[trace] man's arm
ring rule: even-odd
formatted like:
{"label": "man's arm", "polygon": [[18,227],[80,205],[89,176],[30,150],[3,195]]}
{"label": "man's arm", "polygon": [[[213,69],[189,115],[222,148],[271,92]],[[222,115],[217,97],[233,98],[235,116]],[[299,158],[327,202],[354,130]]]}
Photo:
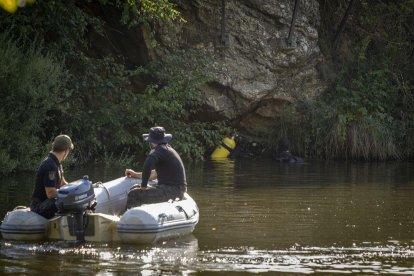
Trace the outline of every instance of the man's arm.
{"label": "man's arm", "polygon": [[59,184],[59,179],[58,172],[55,168],[51,168],[44,174],[43,178],[43,182],[46,194],[46,196],[50,199],[56,198],[57,196],[58,191],[57,187],[60,187],[60,183],[61,183],[65,180],[61,179]]}
{"label": "man's arm", "polygon": [[157,179],[157,174],[155,170],[152,170],[149,178],[149,181],[152,181]]}
{"label": "man's arm", "polygon": [[[141,179],[142,177],[142,172],[136,172],[131,169],[126,169],[125,174],[125,176],[130,177],[137,178]],[[150,174],[149,180],[151,181],[157,179],[157,174],[155,170],[152,170]]]}
{"label": "man's arm", "polygon": [[64,186],[64,185],[68,184],[68,183],[64,177],[65,176],[62,176],[62,180],[61,181],[60,186]]}
{"label": "man's arm", "polygon": [[58,189],[57,189],[54,187],[45,187],[46,194],[49,199],[52,199],[57,197]]}
{"label": "man's arm", "polygon": [[127,177],[138,178],[142,178],[142,173],[140,172],[135,172],[134,170],[130,169],[126,169],[125,172],[125,176]]}

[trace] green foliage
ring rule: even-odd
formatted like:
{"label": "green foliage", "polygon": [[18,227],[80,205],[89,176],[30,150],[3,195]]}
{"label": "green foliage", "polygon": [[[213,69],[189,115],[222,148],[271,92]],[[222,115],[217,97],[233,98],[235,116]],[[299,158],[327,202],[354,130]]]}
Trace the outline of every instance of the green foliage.
{"label": "green foliage", "polygon": [[[93,9],[100,5],[104,8],[118,8],[121,23],[131,26],[138,24],[148,25],[182,19],[172,3],[166,0],[116,1],[38,1],[32,6],[19,10],[14,14],[0,14],[0,29],[9,31],[7,36],[19,41],[20,49],[4,39],[1,65],[4,72],[11,72],[1,76],[1,90],[6,96],[0,115],[1,128],[0,133],[0,172],[8,172],[18,169],[33,169],[44,152],[44,145],[49,145],[54,136],[63,132],[71,135],[75,143],[75,150],[70,156],[70,161],[80,163],[94,160],[107,162],[118,162],[131,163],[132,157],[141,156],[147,148],[142,139],[142,133],[147,133],[149,128],[155,125],[162,125],[174,135],[174,146],[186,157],[201,159],[207,147],[212,147],[225,130],[223,123],[210,123],[198,121],[196,117],[203,101],[197,86],[208,80],[205,74],[207,63],[194,53],[177,52],[145,68],[127,68],[122,57],[88,55],[89,48],[88,33],[95,32],[104,36],[104,22],[93,14]],[[150,81],[146,88],[138,90],[133,82],[137,79]],[[32,41],[44,41],[43,47],[36,47],[37,43]]]}
{"label": "green foliage", "polygon": [[[143,154],[147,148],[142,139],[142,133],[148,133],[150,126],[161,125],[174,134],[174,145],[184,158],[202,159],[205,151],[218,141],[225,130],[223,123],[208,123],[198,121],[194,116],[202,108],[203,98],[198,87],[209,79],[205,74],[209,62],[198,53],[189,51],[179,51],[168,56],[163,60],[157,61],[145,68],[140,68],[136,70],[129,70],[109,57],[98,61],[89,59],[82,60],[82,67],[94,69],[73,78],[74,92],[70,95],[71,107],[65,115],[69,120],[65,128],[71,130],[75,137],[79,137],[76,154],[80,163],[97,158],[109,162],[117,160],[117,155],[122,160],[131,160],[127,155]],[[152,76],[155,81],[147,86],[144,91],[136,91],[131,83],[130,77],[139,75],[144,76]],[[89,91],[87,94],[81,91]]]}
{"label": "green foliage", "polygon": [[141,118],[142,122],[141,125],[146,126],[146,129],[141,129],[141,133],[147,133],[150,126],[161,125],[174,134],[174,138],[173,142],[176,148],[185,158],[198,159],[202,159],[205,152],[219,141],[223,136],[226,131],[224,122],[216,122],[210,123],[199,121],[196,115],[201,111],[204,99],[198,87],[210,79],[207,73],[210,71],[209,66],[209,62],[200,52],[188,50],[186,51],[178,51],[167,56],[162,60],[156,62],[150,65],[147,72],[150,76],[155,76],[158,82],[148,86],[144,93],[137,96],[133,105],[135,114],[135,118]]}
{"label": "green foliage", "polygon": [[[340,69],[334,83],[322,97],[315,102],[309,104],[307,109],[310,127],[307,138],[311,155],[328,158],[337,158],[375,160],[381,160],[401,158],[412,156],[413,152],[413,105],[413,80],[414,76],[412,61],[414,47],[412,41],[414,33],[413,20],[414,1],[360,1],[354,9],[354,14],[347,24],[348,28],[342,40],[344,47],[333,50],[332,55]],[[337,7],[331,7],[336,11]]]}
{"label": "green foliage", "polygon": [[37,37],[45,41],[45,50],[52,52],[57,56],[63,59],[71,55],[76,55],[78,47],[87,47],[87,42],[84,37],[85,32],[90,25],[97,30],[101,29],[102,25],[100,20],[94,17],[90,16],[83,10],[77,7],[74,1],[38,1],[33,5],[19,10],[14,14],[0,14],[0,29],[10,29],[9,35],[17,37],[22,44],[29,48],[33,40]]}
{"label": "green foliage", "polygon": [[47,112],[54,107],[59,100],[59,95],[63,92],[67,74],[62,64],[52,56],[42,54],[42,46],[36,41],[27,49],[19,48],[20,42],[7,38],[7,34],[0,34],[0,97],[2,101],[0,108],[0,173],[7,173],[17,169],[27,169],[34,166],[37,161],[41,144],[40,138],[44,136],[42,125],[48,118]]}
{"label": "green foliage", "polygon": [[273,127],[271,128],[273,131],[269,133],[268,142],[266,142],[270,145],[274,152],[278,152],[278,142],[284,137],[288,138],[292,149],[294,153],[303,156],[305,156],[308,151],[306,147],[307,143],[306,137],[310,128],[304,127],[306,118],[303,115],[302,108],[298,105],[289,104],[285,104],[281,113],[275,119]]}
{"label": "green foliage", "polygon": [[[71,157],[77,162],[101,159],[106,162],[131,162],[132,156],[139,156],[147,149],[140,135],[155,125],[161,125],[174,135],[173,146],[186,158],[202,159],[205,152],[216,145],[228,131],[224,122],[211,123],[200,121],[197,116],[203,107],[204,99],[198,88],[209,79],[209,63],[201,53],[187,51],[177,51],[143,68],[128,68],[121,57],[107,55],[97,57],[89,52],[88,34],[93,32],[105,37],[105,23],[93,14],[96,8],[117,8],[120,22],[129,26],[142,24],[148,27],[177,20],[183,20],[175,8],[175,4],[167,0],[147,0],[53,1],[38,1],[32,6],[20,9],[13,15],[0,13],[0,29],[4,30],[0,42],[0,90],[2,102],[0,109],[0,172],[9,172],[17,169],[32,168],[40,155],[40,145],[49,144],[53,136],[62,132],[72,135],[77,148]],[[328,158],[385,159],[414,156],[414,149],[413,42],[413,22],[414,0],[404,1],[358,1],[341,41],[347,41],[338,53],[333,51],[331,60],[336,61],[339,69],[333,86],[317,101],[294,106],[286,106],[285,111],[275,122],[276,135],[289,137],[293,147],[302,155]],[[333,19],[324,21],[330,26],[339,21],[338,5],[330,1],[319,1],[330,9],[325,14],[334,15]],[[145,88],[136,89],[135,79],[145,80]],[[326,51],[326,42],[320,45]],[[39,41],[45,41],[41,47]]]}
{"label": "green foliage", "polygon": [[330,158],[363,159],[368,160],[373,159],[377,160],[394,159],[400,157],[399,142],[396,135],[399,123],[397,118],[392,116],[397,104],[397,89],[390,84],[390,72],[381,69],[367,72],[358,70],[355,78],[349,81],[349,74],[354,74],[357,69],[353,67],[347,67],[341,73],[336,86],[330,90],[316,104],[310,107],[312,131],[312,138],[308,140],[314,142],[310,147],[315,155]]}
{"label": "green foliage", "polygon": [[122,23],[127,24],[131,26],[140,24],[144,23],[145,24],[162,21],[171,21],[179,19],[183,20],[178,12],[175,8],[175,4],[174,4],[167,0],[133,0],[121,1],[117,0],[116,5],[121,8],[122,8],[123,12],[121,20]]}
{"label": "green foliage", "polygon": [[189,50],[187,51],[178,51],[165,57],[164,59],[154,63],[149,66],[149,74],[154,76],[160,81],[156,84],[147,88],[145,95],[149,96],[142,111],[142,116],[158,113],[158,114],[151,123],[163,122],[167,126],[174,126],[177,120],[179,121],[188,122],[192,116],[198,112],[204,101],[198,87],[210,79],[206,74],[208,71],[208,61],[200,53]]}
{"label": "green foliage", "polygon": [[51,0],[49,1],[36,1],[33,6],[29,6],[24,9],[20,9],[14,14],[10,14],[4,13],[0,14],[0,26],[2,30],[11,29],[10,34],[17,36],[25,43],[30,43],[35,37],[40,36],[48,43],[48,50],[54,49],[59,56],[82,54],[80,47],[87,48],[88,44],[85,33],[89,31],[94,30],[103,35],[103,26],[104,22],[97,17],[90,14],[94,6],[112,6],[120,9],[121,19],[121,23],[131,26],[141,24],[149,25],[155,22],[169,22],[175,20],[183,20],[176,9],[174,4],[167,0],[100,0],[98,3],[93,1],[61,1]]}
{"label": "green foliage", "polygon": [[131,132],[132,122],[139,123],[139,121],[133,113],[131,105],[132,99],[136,97],[134,92],[131,88],[131,84],[129,77],[139,72],[139,70],[132,71],[125,68],[122,64],[116,63],[110,56],[100,60],[91,59],[83,56],[79,61],[79,65],[83,68],[88,68],[89,70],[80,75],[73,75],[71,81],[73,88],[73,92],[68,96],[67,101],[70,106],[67,113],[62,115],[68,119],[66,124],[61,127],[71,130],[75,138],[78,138],[76,155],[79,162],[85,162],[100,156],[112,156],[111,151],[129,151],[122,148],[140,144],[135,134]]}

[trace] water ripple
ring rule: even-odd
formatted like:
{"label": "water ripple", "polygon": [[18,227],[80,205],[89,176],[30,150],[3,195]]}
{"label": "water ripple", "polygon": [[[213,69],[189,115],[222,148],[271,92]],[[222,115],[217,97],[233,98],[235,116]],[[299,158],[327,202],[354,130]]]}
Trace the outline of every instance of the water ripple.
{"label": "water ripple", "polygon": [[[21,272],[40,271],[30,261],[28,257],[38,259],[47,258],[59,263],[67,270],[78,273],[89,273],[95,271],[106,272],[131,272],[138,268],[141,271],[145,270],[147,275],[157,275],[159,270],[182,273],[191,271],[218,272],[242,272],[255,273],[282,272],[306,274],[318,273],[385,274],[414,274],[414,247],[410,245],[389,244],[380,246],[372,244],[364,246],[344,247],[303,247],[296,245],[284,250],[261,250],[253,247],[227,248],[222,248],[214,250],[199,250],[197,240],[194,238],[180,243],[174,242],[168,242],[152,247],[135,247],[88,244],[80,246],[64,243],[49,243],[31,244],[2,242],[0,254],[7,257],[7,262],[3,264],[6,272]],[[74,260],[70,266],[63,264],[69,259]],[[44,268],[43,271],[51,271]],[[23,259],[27,259],[25,264]]]}

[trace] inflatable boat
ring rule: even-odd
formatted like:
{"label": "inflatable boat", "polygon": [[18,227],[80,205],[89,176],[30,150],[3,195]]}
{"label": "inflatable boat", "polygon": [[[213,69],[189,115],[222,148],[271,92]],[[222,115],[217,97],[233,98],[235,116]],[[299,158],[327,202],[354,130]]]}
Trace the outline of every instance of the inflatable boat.
{"label": "inflatable boat", "polygon": [[59,189],[56,204],[59,210],[54,217],[49,220],[31,211],[26,207],[18,207],[6,214],[0,226],[0,231],[4,239],[11,240],[31,241],[40,240],[64,240],[69,241],[145,243],[152,243],[157,241],[185,235],[192,233],[199,219],[199,210],[194,200],[186,192],[182,200],[171,199],[167,202],[143,205],[126,210],[127,194],[132,185],[140,184],[141,179],[122,177],[108,182],[93,186],[86,176],[82,179],[71,183]]}

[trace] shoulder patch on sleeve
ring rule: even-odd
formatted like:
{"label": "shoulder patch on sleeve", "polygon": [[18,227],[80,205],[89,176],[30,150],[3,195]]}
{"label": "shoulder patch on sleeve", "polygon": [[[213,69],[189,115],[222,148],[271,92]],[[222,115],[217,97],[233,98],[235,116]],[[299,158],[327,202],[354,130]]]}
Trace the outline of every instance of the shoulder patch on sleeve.
{"label": "shoulder patch on sleeve", "polygon": [[53,181],[54,180],[56,179],[56,171],[50,171],[49,170],[48,175],[49,180]]}

